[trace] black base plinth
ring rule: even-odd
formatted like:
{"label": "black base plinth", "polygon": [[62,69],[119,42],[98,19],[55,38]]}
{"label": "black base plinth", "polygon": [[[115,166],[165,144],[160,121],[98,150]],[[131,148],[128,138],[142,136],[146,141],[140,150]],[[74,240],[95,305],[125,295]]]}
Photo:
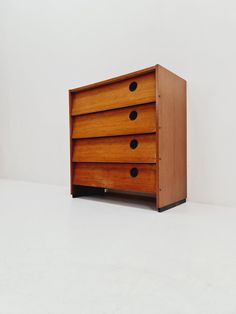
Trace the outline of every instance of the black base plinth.
{"label": "black base plinth", "polygon": [[72,193],[72,197],[74,198],[83,196],[100,195],[104,194],[105,190],[104,188],[99,188],[87,186],[75,185],[77,186],[73,186]]}
{"label": "black base plinth", "polygon": [[159,211],[157,212],[162,212],[172,208],[176,206],[180,205],[186,202],[186,199],[182,199],[184,200],[181,200],[171,204],[165,206],[157,209]]}

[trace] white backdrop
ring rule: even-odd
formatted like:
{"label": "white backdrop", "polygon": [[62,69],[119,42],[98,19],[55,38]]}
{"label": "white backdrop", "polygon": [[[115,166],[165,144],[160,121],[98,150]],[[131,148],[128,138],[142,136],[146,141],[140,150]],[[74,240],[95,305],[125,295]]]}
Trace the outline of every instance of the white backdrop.
{"label": "white backdrop", "polygon": [[78,0],[36,0],[8,0],[0,2],[1,51],[0,66],[0,177],[13,179],[34,181],[45,183],[65,185],[69,183],[69,142],[67,89],[94,82],[136,70],[159,63],[188,80],[188,181],[189,199],[201,202],[236,205],[236,147],[235,143],[236,125],[235,77],[236,63],[235,33],[236,29],[236,7],[234,1],[188,0],[167,1],[163,0],[102,0],[98,1]]}

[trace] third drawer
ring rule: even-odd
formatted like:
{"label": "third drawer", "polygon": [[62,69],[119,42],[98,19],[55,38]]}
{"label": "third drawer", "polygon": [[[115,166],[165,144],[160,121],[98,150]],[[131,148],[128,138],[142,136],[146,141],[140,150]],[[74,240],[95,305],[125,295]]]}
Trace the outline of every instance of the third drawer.
{"label": "third drawer", "polygon": [[99,138],[94,138],[86,139],[74,140],[73,146],[72,161],[75,162],[109,162],[132,163],[156,163],[156,134],[145,134],[143,135],[122,136]]}

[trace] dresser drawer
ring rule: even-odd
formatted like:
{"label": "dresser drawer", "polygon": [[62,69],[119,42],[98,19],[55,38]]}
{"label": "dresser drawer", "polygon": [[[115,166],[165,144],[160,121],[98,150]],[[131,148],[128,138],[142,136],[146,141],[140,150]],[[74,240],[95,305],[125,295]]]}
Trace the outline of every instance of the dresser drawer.
{"label": "dresser drawer", "polygon": [[100,138],[82,139],[74,141],[73,148],[72,162],[109,162],[150,163],[156,163],[156,134],[148,134],[146,135],[139,135],[110,137],[104,138]]}
{"label": "dresser drawer", "polygon": [[147,104],[143,105],[135,106],[129,108],[125,108],[113,110],[92,114],[81,116],[77,116],[72,118],[72,138],[81,138],[98,137],[119,135],[143,133],[151,133],[156,131],[156,113],[155,104]]}
{"label": "dresser drawer", "polygon": [[72,115],[79,115],[94,112],[102,111],[117,108],[135,105],[138,104],[153,102],[155,101],[155,72],[139,76],[121,81],[101,86],[96,87],[88,90],[74,92],[72,96]]}
{"label": "dresser drawer", "polygon": [[115,189],[120,189],[130,191],[135,191],[155,193],[155,188],[156,164],[115,164],[109,163],[105,164],[101,163],[74,163],[73,180],[73,185],[79,185],[106,188]]}

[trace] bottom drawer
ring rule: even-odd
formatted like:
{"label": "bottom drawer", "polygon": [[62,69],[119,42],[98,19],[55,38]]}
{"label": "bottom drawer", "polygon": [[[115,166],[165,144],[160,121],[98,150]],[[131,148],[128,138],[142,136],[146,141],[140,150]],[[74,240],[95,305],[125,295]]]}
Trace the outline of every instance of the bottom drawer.
{"label": "bottom drawer", "polygon": [[73,176],[73,185],[80,185],[97,187],[123,190],[144,192],[155,193],[156,171],[156,164],[116,164],[108,163],[104,164],[96,163],[74,163]]}

